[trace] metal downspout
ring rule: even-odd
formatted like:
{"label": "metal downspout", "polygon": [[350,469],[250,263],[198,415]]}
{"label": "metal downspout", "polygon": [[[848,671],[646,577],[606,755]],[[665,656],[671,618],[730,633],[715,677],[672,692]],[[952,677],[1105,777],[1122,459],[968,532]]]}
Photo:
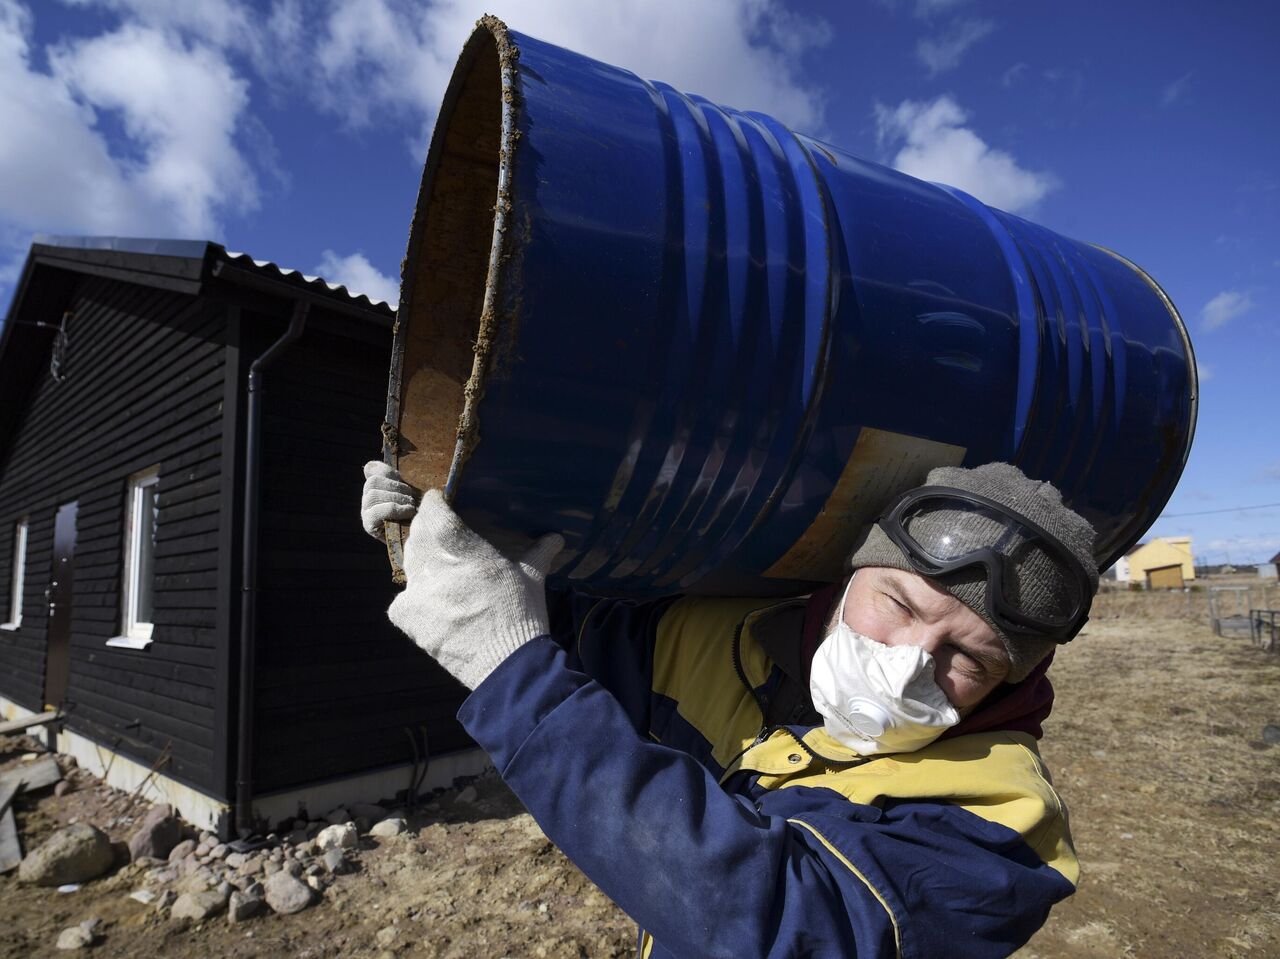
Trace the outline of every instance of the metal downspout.
{"label": "metal downspout", "polygon": [[239,678],[239,699],[237,737],[237,772],[235,814],[235,826],[244,838],[255,831],[252,813],[252,766],[254,735],[254,710],[256,635],[257,547],[262,373],[290,344],[301,336],[310,310],[309,302],[297,300],[287,330],[251,364],[247,380],[247,417],[244,471],[244,496]]}

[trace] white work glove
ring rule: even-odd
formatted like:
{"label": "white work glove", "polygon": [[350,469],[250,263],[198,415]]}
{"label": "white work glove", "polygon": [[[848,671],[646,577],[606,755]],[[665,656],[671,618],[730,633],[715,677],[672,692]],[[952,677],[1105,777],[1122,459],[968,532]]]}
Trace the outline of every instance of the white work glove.
{"label": "white work glove", "polygon": [[404,550],[405,589],[387,609],[390,620],[464,685],[474,690],[503,660],[526,642],[549,631],[544,580],[552,560],[565,544],[559,533],[544,534],[516,560],[507,559],[496,548],[462,522],[445,501],[440,489],[427,490],[411,524]]}
{"label": "white work glove", "polygon": [[361,521],[366,533],[385,543],[384,521],[409,522],[417,510],[417,498],[413,488],[401,480],[397,471],[380,460],[366,462],[363,469],[365,478],[361,504]]}

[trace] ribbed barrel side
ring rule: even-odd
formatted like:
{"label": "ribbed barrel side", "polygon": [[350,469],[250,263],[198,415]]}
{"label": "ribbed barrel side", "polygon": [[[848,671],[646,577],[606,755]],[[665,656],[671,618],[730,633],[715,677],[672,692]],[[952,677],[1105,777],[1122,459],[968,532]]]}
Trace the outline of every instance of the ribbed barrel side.
{"label": "ribbed barrel side", "polygon": [[1095,552],[1104,568],[1116,559],[1154,520],[1179,479],[1191,440],[1195,417],[1194,361],[1180,317],[1149,277],[1124,260],[1094,246],[1071,240],[1016,216],[992,210],[1020,254],[1010,268],[1024,271],[1033,295],[1033,313],[1018,318],[1040,349],[1022,361],[1034,363],[1033,389],[1015,461],[1027,474],[1055,483],[1070,504],[1093,522],[1099,535]]}
{"label": "ribbed barrel side", "polygon": [[571,579],[621,579],[666,587],[693,580],[720,561],[743,538],[786,469],[814,388],[825,321],[828,263],[823,206],[807,156],[787,130],[769,119],[730,112],[661,84],[646,85],[664,135],[669,213],[663,276],[666,336],[654,338],[649,360],[654,392],[640,403],[628,426],[627,451],[583,544],[581,558],[565,570]]}

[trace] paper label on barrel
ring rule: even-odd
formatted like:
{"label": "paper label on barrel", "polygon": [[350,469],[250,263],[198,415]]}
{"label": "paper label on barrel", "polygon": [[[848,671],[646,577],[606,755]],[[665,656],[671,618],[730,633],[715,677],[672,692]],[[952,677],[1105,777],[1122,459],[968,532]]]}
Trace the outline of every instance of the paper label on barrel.
{"label": "paper label on barrel", "polygon": [[761,575],[766,577],[835,582],[843,576],[845,561],[858,538],[896,495],[923,483],[930,469],[940,466],[958,466],[964,459],[966,448],[910,435],[864,427],[828,500],[813,522],[792,547]]}

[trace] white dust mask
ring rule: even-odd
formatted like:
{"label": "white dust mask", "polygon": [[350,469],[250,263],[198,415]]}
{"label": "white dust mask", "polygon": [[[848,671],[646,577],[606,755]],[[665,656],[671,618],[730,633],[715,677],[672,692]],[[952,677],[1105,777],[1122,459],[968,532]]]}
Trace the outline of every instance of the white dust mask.
{"label": "white dust mask", "polygon": [[841,598],[836,624],[820,645],[811,663],[810,690],[815,708],[824,717],[826,733],[860,755],[906,752],[925,746],[959,721],[959,714],[935,682],[933,657],[918,646],[890,646],[858,633],[844,622],[844,607],[849,585]]}

